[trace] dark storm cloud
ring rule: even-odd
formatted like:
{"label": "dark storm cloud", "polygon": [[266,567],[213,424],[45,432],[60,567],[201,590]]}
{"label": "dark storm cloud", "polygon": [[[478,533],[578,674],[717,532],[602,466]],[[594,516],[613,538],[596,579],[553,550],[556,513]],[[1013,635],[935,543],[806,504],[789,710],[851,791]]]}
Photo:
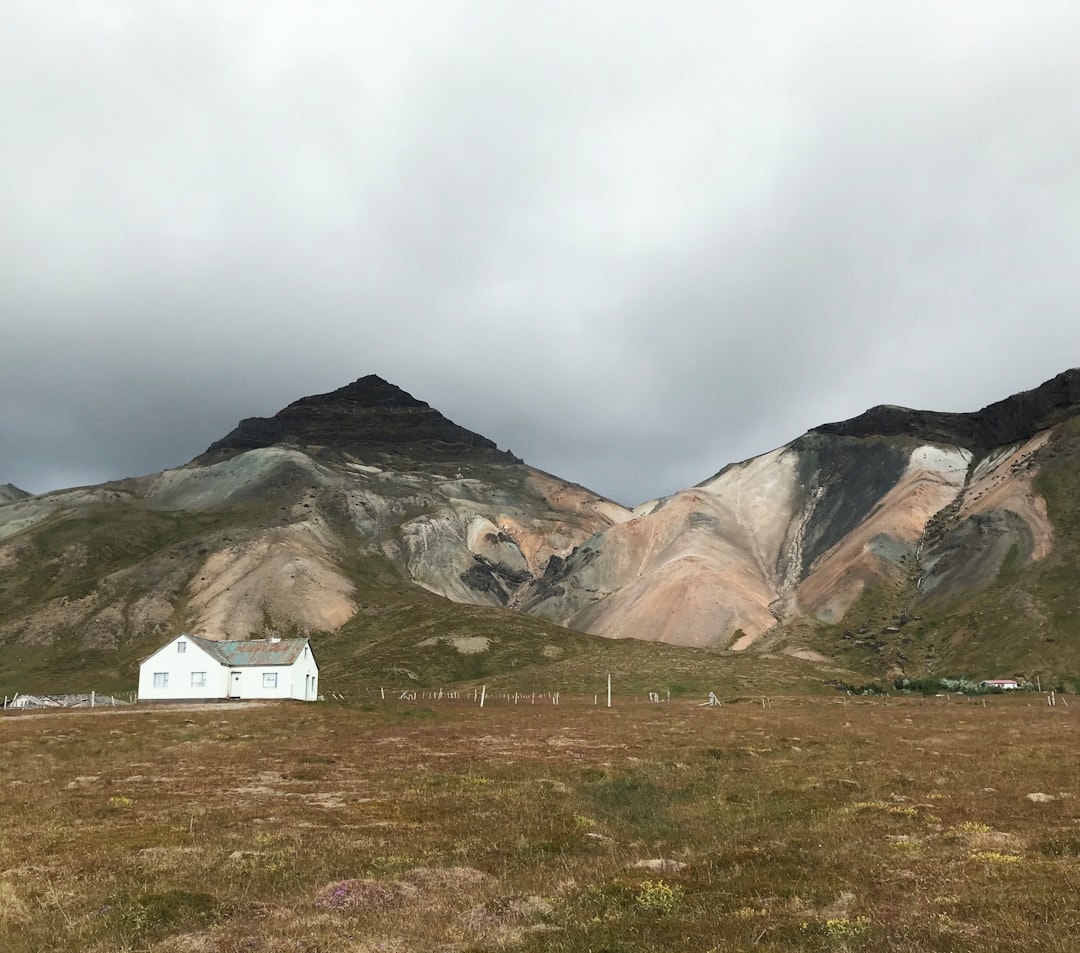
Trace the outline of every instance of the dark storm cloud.
{"label": "dark storm cloud", "polygon": [[245,416],[271,414],[292,400],[376,372],[539,466],[631,504],[702,480],[729,462],[769,450],[815,425],[885,402],[966,411],[1034,385],[1079,361],[1075,266],[1080,250],[1080,192],[1074,158],[1080,151],[1080,72],[1072,48],[1080,14],[1065,4],[818,3],[319,3],[178,3],[100,2],[4,4],[0,70],[6,144],[0,151],[0,479],[35,491],[156,470],[187,461]]}

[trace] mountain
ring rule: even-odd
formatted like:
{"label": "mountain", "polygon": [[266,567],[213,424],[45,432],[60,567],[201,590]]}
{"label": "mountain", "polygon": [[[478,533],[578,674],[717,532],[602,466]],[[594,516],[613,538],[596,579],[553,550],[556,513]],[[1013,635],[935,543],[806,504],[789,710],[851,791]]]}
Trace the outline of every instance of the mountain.
{"label": "mountain", "polygon": [[11,502],[31,496],[31,494],[18,488],[8,483],[0,485],[0,504]]}
{"label": "mountain", "polygon": [[[415,605],[425,605],[433,616],[431,596],[500,611],[511,602],[523,582],[542,574],[553,556],[565,556],[591,536],[631,514],[597,494],[533,468],[378,377],[369,376],[331,393],[300,399],[273,417],[246,420],[186,466],[144,477],[50,493],[0,505],[0,641],[19,646],[20,656],[38,666],[101,664],[117,653],[128,661],[178,630],[198,632],[213,638],[376,629],[395,613],[416,627]],[[472,632],[496,624],[468,615]],[[556,627],[538,620],[532,630],[550,634]],[[508,628],[504,610],[498,625]]]}
{"label": "mountain", "polygon": [[879,406],[847,421],[822,425],[769,453],[727,467],[696,486],[630,510],[575,484],[535,469],[380,377],[368,376],[330,393],[301,398],[271,417],[246,419],[189,464],[159,474],[33,496],[5,486],[0,497],[0,641],[16,649],[0,656],[0,677],[30,672],[111,671],[119,684],[137,656],[181,629],[221,638],[316,632],[352,660],[360,647],[388,673],[407,667],[394,646],[404,638],[413,654],[451,652],[424,671],[460,671],[462,654],[445,647],[515,637],[534,661],[568,651],[569,628],[589,634],[833,663],[875,676],[946,671],[1080,673],[1075,580],[1080,563],[1080,370],[1070,370],[1036,388],[971,413],[944,413]]}
{"label": "mountain", "polygon": [[[865,649],[858,662],[882,673],[901,671],[917,649],[923,664],[960,659],[974,665],[979,655],[956,651],[964,641],[978,643],[980,625],[959,623],[962,613],[1009,575],[1013,591],[1056,567],[1079,568],[1072,545],[1075,491],[1080,482],[1080,370],[1070,370],[1037,388],[967,414],[947,414],[878,406],[851,420],[820,426],[777,450],[729,467],[695,487],[636,509],[634,517],[592,538],[555,569],[529,584],[520,607],[583,631],[745,651],[755,646],[804,654],[848,652],[844,639]],[[1014,620],[1024,629],[1012,636],[1013,650],[998,649],[994,664],[1021,666],[1029,650],[1030,636],[1068,641],[1059,663],[1071,665],[1079,647],[1068,630],[1073,610],[1063,615],[1044,603],[1062,597],[1025,590],[1028,618]],[[916,644],[913,635],[881,640],[929,613],[950,615],[935,624],[937,633],[950,632],[951,644]]]}

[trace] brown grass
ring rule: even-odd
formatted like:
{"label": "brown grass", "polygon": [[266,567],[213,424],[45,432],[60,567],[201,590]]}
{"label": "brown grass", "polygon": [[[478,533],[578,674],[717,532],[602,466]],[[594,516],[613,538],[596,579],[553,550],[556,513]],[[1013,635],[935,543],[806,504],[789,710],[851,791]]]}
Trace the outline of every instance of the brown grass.
{"label": "brown grass", "polygon": [[1048,708],[1029,696],[970,700],[781,698],[705,708],[617,701],[615,708],[593,707],[591,697],[561,706],[440,701],[347,707],[334,704],[20,715],[0,718],[0,944],[5,953],[140,951],[370,951],[515,949],[525,951],[753,950],[758,951],[1072,951],[1080,931],[1074,898],[1080,885],[1080,773],[1074,747],[1080,706]]}

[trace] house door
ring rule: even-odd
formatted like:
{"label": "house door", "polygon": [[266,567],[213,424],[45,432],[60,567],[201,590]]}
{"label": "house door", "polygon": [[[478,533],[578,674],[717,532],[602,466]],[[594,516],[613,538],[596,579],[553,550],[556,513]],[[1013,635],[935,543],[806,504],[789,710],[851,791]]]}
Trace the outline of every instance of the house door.
{"label": "house door", "polygon": [[230,687],[229,697],[234,698],[241,698],[240,686],[241,672],[231,672]]}

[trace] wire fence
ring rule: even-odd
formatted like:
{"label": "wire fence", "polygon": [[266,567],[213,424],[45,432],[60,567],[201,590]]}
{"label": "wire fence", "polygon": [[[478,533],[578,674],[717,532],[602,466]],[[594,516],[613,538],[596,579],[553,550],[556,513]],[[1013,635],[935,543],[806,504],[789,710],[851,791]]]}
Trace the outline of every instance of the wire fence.
{"label": "wire fence", "polygon": [[88,693],[45,694],[16,694],[10,697],[4,696],[2,706],[3,710],[15,710],[57,708],[65,709],[78,708],[114,707],[132,705],[135,700],[135,693],[128,693],[127,697],[99,693],[92,691]]}

